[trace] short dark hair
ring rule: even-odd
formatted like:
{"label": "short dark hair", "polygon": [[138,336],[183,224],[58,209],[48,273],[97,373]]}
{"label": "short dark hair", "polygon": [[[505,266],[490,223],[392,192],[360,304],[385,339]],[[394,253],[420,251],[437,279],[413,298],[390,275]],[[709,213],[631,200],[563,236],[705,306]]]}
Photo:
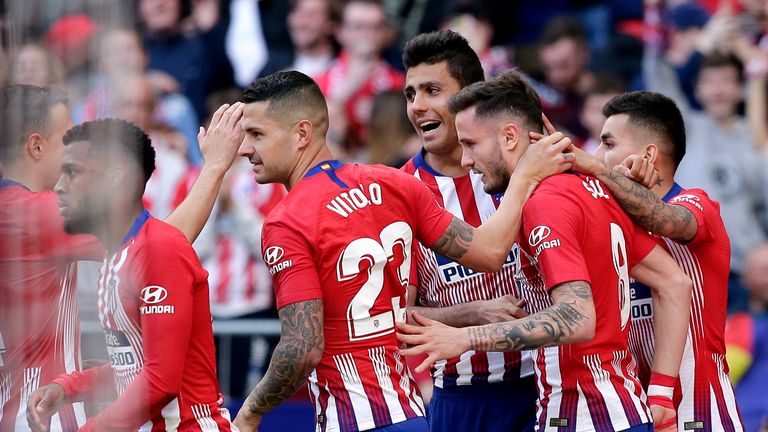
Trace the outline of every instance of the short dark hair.
{"label": "short dark hair", "polygon": [[614,115],[627,114],[629,118],[629,123],[660,135],[672,148],[675,167],[677,167],[684,156],[686,151],[686,141],[685,126],[682,114],[673,100],[659,93],[644,91],[636,91],[622,94],[611,99],[603,108],[603,115],[607,118]]}
{"label": "short dark hair", "polygon": [[23,144],[31,134],[36,133],[44,135],[50,133],[50,119],[51,109],[58,104],[67,104],[67,97],[63,90],[47,87],[40,87],[28,85],[11,85],[0,90],[0,160],[7,163],[12,161],[20,154]]}
{"label": "short dark hair", "polygon": [[737,57],[732,54],[713,53],[703,57],[699,65],[699,73],[704,70],[709,68],[732,67],[737,73],[739,80],[742,80],[743,72],[743,64]]}
{"label": "short dark hair", "polygon": [[450,75],[462,88],[476,82],[483,81],[484,77],[482,66],[477,54],[472,49],[464,37],[457,33],[449,30],[445,30],[417,35],[406,43],[401,60],[406,70],[421,64],[435,64],[445,61]]}
{"label": "short dark hair", "polygon": [[524,78],[516,71],[512,70],[504,73],[498,77],[488,81],[471,84],[451,97],[448,104],[449,110],[455,114],[476,105],[476,117],[490,117],[502,114],[515,116],[528,123],[529,127],[538,132],[543,130],[542,113],[541,103],[538,95]]}
{"label": "short dark hair", "polygon": [[280,114],[293,111],[302,107],[312,110],[321,110],[327,119],[327,107],[324,96],[316,82],[308,76],[298,71],[280,71],[258,79],[244,90],[242,101],[246,104],[269,101],[268,109],[274,114]]}
{"label": "short dark hair", "polygon": [[75,142],[88,141],[91,145],[89,150],[96,151],[115,149],[132,158],[142,169],[144,184],[149,179],[155,168],[155,151],[147,134],[137,126],[124,120],[111,118],[86,122],[71,128],[63,137],[64,144],[68,145]]}
{"label": "short dark hair", "polygon": [[556,16],[549,21],[544,28],[540,36],[539,41],[539,46],[546,46],[551,45],[563,39],[572,39],[581,44],[586,43],[586,34],[579,22],[567,16]]}

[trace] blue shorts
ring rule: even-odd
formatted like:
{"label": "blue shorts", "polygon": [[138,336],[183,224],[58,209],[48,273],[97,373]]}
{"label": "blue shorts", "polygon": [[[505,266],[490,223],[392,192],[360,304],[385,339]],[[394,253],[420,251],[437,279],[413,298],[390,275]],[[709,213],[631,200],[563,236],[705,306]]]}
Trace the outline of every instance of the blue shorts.
{"label": "blue shorts", "polygon": [[429,427],[425,418],[423,417],[416,417],[402,422],[379,428],[374,429],[374,431],[379,432],[429,432]]}
{"label": "blue shorts", "polygon": [[645,423],[647,424],[643,424],[626,429],[620,432],[652,432],[654,431],[654,427],[653,423]]}
{"label": "blue shorts", "polygon": [[452,387],[448,389],[435,388],[431,401],[428,416],[431,432],[480,431],[497,432],[520,431],[534,431],[537,395],[535,380],[532,376],[510,383],[497,383]]}

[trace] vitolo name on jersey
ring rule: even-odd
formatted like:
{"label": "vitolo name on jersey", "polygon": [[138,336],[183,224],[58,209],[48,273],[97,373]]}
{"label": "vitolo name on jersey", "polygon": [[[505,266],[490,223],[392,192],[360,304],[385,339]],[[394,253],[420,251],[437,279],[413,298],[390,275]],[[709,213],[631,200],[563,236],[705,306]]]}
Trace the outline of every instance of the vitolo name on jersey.
{"label": "vitolo name on jersey", "polygon": [[[469,278],[481,272],[478,272],[455,262],[439,254],[435,254],[440,274],[444,283],[451,283]],[[504,266],[510,265],[515,263],[515,257],[514,252],[510,252],[504,263]]]}
{"label": "vitolo name on jersey", "polygon": [[381,186],[377,183],[370,183],[367,187],[361,184],[355,187],[340,193],[331,200],[325,207],[338,215],[347,218],[356,211],[364,208],[370,205],[382,205],[382,193]]}

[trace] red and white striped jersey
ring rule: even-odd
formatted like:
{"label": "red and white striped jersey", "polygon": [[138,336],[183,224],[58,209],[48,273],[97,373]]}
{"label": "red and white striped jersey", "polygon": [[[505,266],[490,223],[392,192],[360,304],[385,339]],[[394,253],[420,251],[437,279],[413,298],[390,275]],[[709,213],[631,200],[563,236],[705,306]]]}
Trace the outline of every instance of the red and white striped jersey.
{"label": "red and white striped jersey", "polygon": [[[76,294],[76,260],[100,260],[105,252],[94,236],[69,235],[64,232],[63,219],[59,214],[57,196],[52,192],[32,192],[22,185],[6,180],[0,180],[0,431],[28,431],[26,408],[28,397],[38,386],[48,383],[60,374],[80,370],[80,334]],[[85,413],[81,403],[63,406],[53,417],[50,427],[51,431],[74,431],[85,422]]]}
{"label": "red and white striped jersey", "polygon": [[560,174],[544,180],[523,207],[522,219],[523,229],[517,248],[519,269],[516,275],[533,314],[551,306],[550,290],[566,282],[585,281],[590,283],[596,313],[596,328],[594,338],[587,342],[539,349],[533,352],[539,395],[537,410],[537,430],[582,431],[611,431],[628,429],[652,421],[643,390],[636,377],[636,363],[628,348],[630,317],[629,273],[632,267],[646,256],[657,244],[649,235],[634,225],[598,180],[575,174]]}
{"label": "red and white striped jersey", "polygon": [[310,395],[316,410],[318,431],[351,431],[375,429],[424,415],[423,401],[403,358],[396,353],[399,345],[395,335],[395,322],[404,320],[413,241],[434,244],[451,223],[452,216],[439,206],[429,190],[415,178],[397,170],[381,166],[345,165],[335,160],[319,163],[294,186],[287,196],[270,214],[265,221],[262,240],[264,259],[273,275],[278,310],[290,304],[316,299],[323,299],[325,349],[319,363],[308,379]]}
{"label": "red and white striped jersey", "polygon": [[[725,332],[730,253],[729,239],[719,211],[719,204],[713,200],[701,189],[683,189],[676,183],[663,199],[670,204],[683,206],[691,212],[696,219],[698,227],[696,235],[689,243],[682,244],[663,237],[657,237],[658,243],[666,249],[693,282],[691,318],[679,376],[679,385],[675,393],[675,401],[678,411],[678,430],[716,430],[741,431],[743,427],[729,375],[728,365],[725,359]],[[632,299],[633,322],[631,331],[630,348],[638,360],[641,382],[647,387],[654,350],[653,310],[649,290],[643,286],[635,286],[636,294]]]}
{"label": "red and white striped jersey", "polygon": [[[479,300],[488,300],[510,294],[521,297],[514,281],[515,269],[512,252],[500,271],[493,273],[477,272],[435,253],[420,243],[414,254],[418,280],[418,303],[426,307],[444,307]],[[427,185],[447,211],[477,228],[493,214],[498,206],[498,198],[484,192],[481,176],[473,173],[457,178],[442,175],[426,163],[423,150],[404,165],[402,170],[413,175]],[[530,351],[501,353],[468,351],[459,357],[437,362],[432,371],[435,386],[443,388],[465,385],[511,381],[534,374]]]}
{"label": "red and white striped jersey", "polygon": [[224,208],[220,197],[205,228],[194,245],[200,256],[204,267],[209,274],[208,280],[211,294],[211,312],[215,318],[232,318],[268,309],[272,306],[274,297],[271,276],[261,254],[261,242],[260,235],[264,218],[286,195],[285,186],[278,184],[261,185],[253,181],[253,175],[250,164],[237,164],[231,172],[230,181],[223,185],[227,190],[229,204]]}
{"label": "red and white striped jersey", "polygon": [[183,234],[175,228],[152,217],[145,210],[135,221],[119,249],[104,261],[98,286],[99,319],[105,333],[110,365],[62,376],[53,381],[62,385],[69,399],[78,400],[88,394],[97,382],[112,377],[118,394],[117,400],[101,413],[89,419],[82,430],[141,430],[232,431],[228,411],[220,407],[206,273]]}
{"label": "red and white striped jersey", "polygon": [[155,146],[156,158],[156,168],[147,182],[143,198],[145,208],[158,218],[163,219],[170,215],[173,210],[180,204],[189,189],[190,181],[197,177],[198,170],[191,168],[186,159],[177,152],[164,146]]}

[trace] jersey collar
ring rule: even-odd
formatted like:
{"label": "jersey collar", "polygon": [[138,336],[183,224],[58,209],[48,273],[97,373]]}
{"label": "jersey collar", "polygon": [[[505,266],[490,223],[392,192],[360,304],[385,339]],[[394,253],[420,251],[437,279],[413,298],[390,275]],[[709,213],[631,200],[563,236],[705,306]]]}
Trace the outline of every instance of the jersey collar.
{"label": "jersey collar", "polygon": [[413,162],[416,169],[423,169],[433,176],[438,176],[445,177],[445,175],[439,172],[430,166],[426,161],[424,157],[426,150],[422,148],[413,158]]}
{"label": "jersey collar", "polygon": [[666,203],[681,192],[682,188],[679,184],[675,183],[674,183],[672,187],[662,199],[664,203]]}
{"label": "jersey collar", "polygon": [[151,216],[150,212],[144,209],[140,215],[135,219],[128,232],[120,244],[120,248],[124,247],[127,242],[137,235],[140,230],[146,222]]}
{"label": "jersey collar", "polygon": [[326,174],[335,184],[344,189],[348,189],[348,185],[343,182],[337,175],[335,171],[343,167],[345,164],[337,160],[327,160],[319,163],[312,168],[305,174],[304,178],[308,178],[322,172]]}
{"label": "jersey collar", "polygon": [[0,179],[0,190],[15,186],[21,187],[29,191],[30,189],[24,185],[20,183],[10,180],[6,179],[2,179],[1,181]]}

